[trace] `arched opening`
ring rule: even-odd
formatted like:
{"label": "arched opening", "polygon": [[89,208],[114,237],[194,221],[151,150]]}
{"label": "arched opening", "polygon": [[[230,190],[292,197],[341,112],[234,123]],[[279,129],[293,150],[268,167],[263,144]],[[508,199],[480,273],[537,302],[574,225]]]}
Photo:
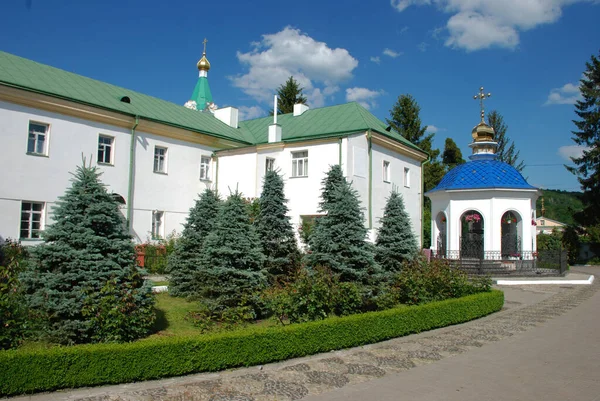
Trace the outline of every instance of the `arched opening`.
{"label": "arched opening", "polygon": [[436,242],[437,246],[437,256],[445,257],[447,253],[447,218],[445,212],[439,212],[436,218],[436,224],[438,235]]}
{"label": "arched opening", "polygon": [[501,250],[502,258],[516,258],[521,257],[521,239],[519,234],[522,230],[522,220],[519,214],[514,211],[506,211],[501,218]]}
{"label": "arched opening", "polygon": [[462,258],[471,258],[484,259],[484,220],[482,216],[479,212],[472,210],[467,210],[461,217],[460,254]]}

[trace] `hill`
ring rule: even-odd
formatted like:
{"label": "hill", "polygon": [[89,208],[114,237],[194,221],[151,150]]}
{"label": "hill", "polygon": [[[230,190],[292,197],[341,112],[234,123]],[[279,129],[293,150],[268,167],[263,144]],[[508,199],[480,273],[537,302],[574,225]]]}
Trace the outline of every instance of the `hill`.
{"label": "hill", "polygon": [[582,194],[581,192],[575,192],[556,190],[541,190],[542,194],[538,199],[536,205],[536,214],[538,217],[542,216],[541,210],[542,206],[542,198],[543,196],[545,209],[544,217],[562,222],[566,224],[575,224],[573,215],[583,209],[583,205],[581,200]]}

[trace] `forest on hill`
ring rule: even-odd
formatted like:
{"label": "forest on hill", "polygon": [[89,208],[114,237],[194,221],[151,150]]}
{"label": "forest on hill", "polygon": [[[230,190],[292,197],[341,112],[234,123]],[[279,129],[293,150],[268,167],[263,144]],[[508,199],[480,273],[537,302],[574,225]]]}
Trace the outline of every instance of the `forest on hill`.
{"label": "forest on hill", "polygon": [[575,192],[556,190],[550,190],[545,189],[541,190],[542,194],[538,199],[536,205],[536,216],[542,216],[542,199],[543,199],[545,211],[544,216],[545,217],[570,225],[571,224],[575,224],[574,215],[576,213],[583,209],[583,205],[581,200],[582,194],[581,192]]}

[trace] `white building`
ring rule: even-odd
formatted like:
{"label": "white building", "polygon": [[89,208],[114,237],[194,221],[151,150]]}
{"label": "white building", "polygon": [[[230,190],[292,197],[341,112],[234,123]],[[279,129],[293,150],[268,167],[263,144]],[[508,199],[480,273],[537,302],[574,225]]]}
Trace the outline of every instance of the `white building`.
{"label": "white building", "polygon": [[513,167],[496,159],[496,150],[497,144],[494,140],[494,130],[484,122],[484,114],[482,108],[481,121],[472,131],[473,142],[469,145],[473,150],[470,161],[460,165],[449,171],[435,188],[426,194],[432,201],[432,247],[434,254],[451,258],[464,258],[499,259],[521,257],[524,253],[530,256],[536,249],[535,205],[540,192],[527,183],[521,174]]}
{"label": "white building", "polygon": [[421,166],[427,155],[396,133],[357,103],[313,109],[298,104],[294,113],[279,116],[275,126],[271,117],[239,122],[237,109],[229,107],[215,110],[207,79],[210,66],[204,54],[198,65],[200,75],[192,96],[185,107],[8,54],[0,51],[0,148],[3,154],[0,165],[4,173],[0,190],[0,238],[19,238],[25,243],[38,243],[40,230],[52,222],[52,207],[70,184],[71,172],[82,163],[82,156],[102,171],[102,180],[121,202],[133,236],[138,242],[180,231],[190,208],[200,192],[207,188],[216,188],[223,197],[237,187],[246,197],[259,197],[265,169],[277,168],[284,177],[292,222],[299,225],[302,216],[313,216],[317,213],[321,182],[330,165],[340,163],[347,177],[359,193],[365,210],[366,226],[376,230],[387,197],[394,186],[403,195],[415,234],[420,238],[422,193]]}

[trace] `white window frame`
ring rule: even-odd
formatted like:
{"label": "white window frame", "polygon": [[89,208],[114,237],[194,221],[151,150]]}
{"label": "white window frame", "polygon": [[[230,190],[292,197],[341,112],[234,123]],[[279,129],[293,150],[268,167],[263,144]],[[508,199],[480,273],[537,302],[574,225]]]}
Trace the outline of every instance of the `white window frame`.
{"label": "white window frame", "polygon": [[[30,120],[28,125],[27,146],[26,153],[30,155],[47,156],[48,154],[48,147],[50,126],[49,124],[36,121]],[[38,131],[32,131],[32,125],[42,126],[45,127],[45,131],[43,133]],[[43,138],[43,142],[40,149],[40,145],[39,141],[41,135]],[[32,151],[30,149],[30,145],[32,139],[33,141]]]}
{"label": "white window frame", "polygon": [[168,151],[168,147],[156,146],[154,148],[154,160],[153,169],[154,173],[167,174]]}
{"label": "white window frame", "polygon": [[267,157],[265,163],[265,174],[270,171],[273,171],[275,168],[275,159],[273,158]]}
{"label": "white window frame", "polygon": [[410,170],[408,167],[404,167],[404,187],[410,188]]}
{"label": "white window frame", "polygon": [[304,150],[300,151],[296,151],[291,153],[292,161],[292,171],[291,178],[300,177],[308,177],[308,150]]}
{"label": "white window frame", "polygon": [[387,183],[391,182],[391,171],[390,162],[385,160],[384,160],[382,164],[383,170],[383,181]]}
{"label": "white window frame", "polygon": [[164,238],[165,213],[164,211],[154,210],[152,213],[152,222],[151,235],[154,240],[160,239]]}
{"label": "white window frame", "polygon": [[[99,134],[98,139],[98,158],[97,163],[103,165],[114,165],[114,161],[113,157],[114,153],[114,137],[109,135]],[[103,140],[110,140],[109,144],[101,142]],[[100,160],[100,152],[102,152],[103,160]],[[108,155],[108,161],[105,161],[107,153]],[[107,152],[107,148],[108,148],[108,152]]]}
{"label": "white window frame", "polygon": [[210,170],[211,162],[211,157],[207,156],[201,156],[200,161],[200,180],[205,181],[210,181],[211,179],[210,175],[211,169]]}
{"label": "white window frame", "polygon": [[[44,230],[45,212],[46,206],[45,202],[31,201],[27,201],[23,200],[21,203],[21,212],[20,225],[19,238],[23,240],[35,240],[40,239],[40,232]],[[24,231],[26,235],[23,235]]]}

